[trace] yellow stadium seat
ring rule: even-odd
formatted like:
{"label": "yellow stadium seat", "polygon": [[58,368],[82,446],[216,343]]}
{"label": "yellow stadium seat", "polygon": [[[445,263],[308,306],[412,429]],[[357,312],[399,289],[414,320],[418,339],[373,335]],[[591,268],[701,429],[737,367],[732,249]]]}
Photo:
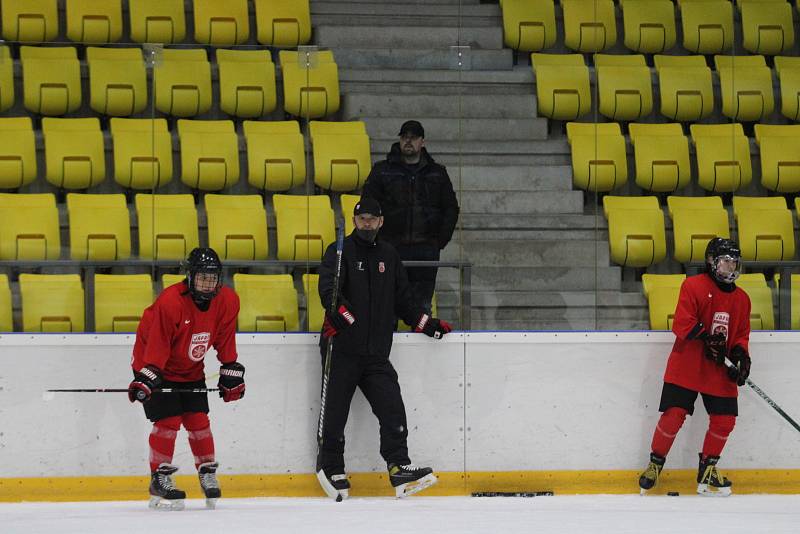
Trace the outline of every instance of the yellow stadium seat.
{"label": "yellow stadium seat", "polygon": [[314,169],[314,183],[324,190],[335,191],[352,191],[362,187],[371,169],[370,144],[365,125],[362,121],[344,122],[331,122],[311,121],[310,126],[310,136],[313,147]]}
{"label": "yellow stadium seat", "polygon": [[130,233],[130,218],[124,194],[79,194],[71,193],[66,196],[69,218],[71,259],[76,260],[117,260],[129,258],[131,246]]}
{"label": "yellow stadium seat", "polygon": [[754,126],[756,143],[760,148],[761,170],[761,183],[766,189],[783,193],[794,193],[800,191],[800,125],[775,125],[757,124]]}
{"label": "yellow stadium seat", "polygon": [[144,309],[151,305],[154,299],[152,280],[149,274],[121,275],[108,275],[98,274],[94,276],[95,308],[95,332],[135,332],[141,319]]}
{"label": "yellow stadium seat", "polygon": [[640,187],[646,190],[656,192],[672,192],[687,186],[691,177],[688,140],[684,134],[681,125],[676,123],[666,124],[650,124],[630,123],[629,130],[631,143],[634,148],[636,172],[635,182]]}
{"label": "yellow stadium seat", "polygon": [[80,276],[76,274],[56,275],[20,274],[19,281],[22,309],[23,332],[84,332],[84,294]]}
{"label": "yellow stadium seat", "polygon": [[555,44],[557,35],[554,0],[505,0],[502,5],[502,10],[504,37],[504,45],[515,50],[528,51],[537,51],[551,47]]}
{"label": "yellow stadium seat", "polygon": [[642,279],[642,285],[644,294],[648,301],[650,324],[650,330],[671,330],[677,305],[681,285],[687,276],[681,274],[673,275],[643,274]]}
{"label": "yellow stadium seat", "polygon": [[0,193],[0,231],[0,260],[37,260],[58,259],[60,255],[60,237],[58,211],[53,194],[32,194]]}
{"label": "yellow stadium seat", "polygon": [[115,181],[126,188],[141,190],[151,190],[169,183],[173,177],[172,139],[165,119],[134,119],[112,118],[110,122],[114,149],[114,163]]}
{"label": "yellow stadium seat", "polygon": [[540,115],[557,120],[573,120],[590,113],[592,104],[589,77],[589,71],[581,54],[541,54],[533,53],[531,57],[531,64],[536,76],[537,98],[537,110]]}
{"label": "yellow stadium seat", "polygon": [[669,214],[673,222],[674,250],[673,258],[680,263],[695,262],[703,262],[706,248],[710,240],[715,237],[730,238],[729,222],[728,213],[723,207],[721,198],[717,196],[703,197],[692,197],[670,196],[667,199]]}
{"label": "yellow stadium seat", "polygon": [[780,56],[774,58],[775,69],[780,82],[781,100],[781,113],[785,116],[794,121],[800,121],[800,57]]}
{"label": "yellow stadium seat", "polygon": [[184,194],[163,195],[137,194],[135,200],[139,233],[139,256],[143,259],[154,259],[161,260],[178,259],[183,260],[191,250],[197,247],[199,243],[197,213],[192,195]]}
{"label": "yellow stadium seat", "polygon": [[604,213],[608,221],[609,244],[611,260],[615,263],[628,267],[647,267],[666,259],[666,239],[663,213],[655,196],[639,197],[609,196],[603,198]]}
{"label": "yellow stadium seat", "polygon": [[15,41],[27,43],[40,43],[46,41],[54,41],[58,34],[59,29],[57,0],[2,0],[1,4],[2,18],[2,36],[7,41]]}
{"label": "yellow stadium seat", "polygon": [[715,62],[720,81],[720,90],[722,97],[722,113],[733,120],[746,122],[762,120],[772,114],[774,107],[774,98],[772,88],[772,76],[763,56],[736,56],[716,55]]}
{"label": "yellow stadium seat", "polygon": [[6,274],[0,274],[0,332],[13,332],[13,318],[11,292],[8,282],[8,278]]}
{"label": "yellow stadium seat", "polygon": [[248,181],[250,185],[266,191],[285,191],[303,184],[306,178],[304,138],[300,132],[299,124],[295,121],[243,121],[243,128],[247,144],[248,170]]}
{"label": "yellow stadium seat", "polygon": [[229,115],[244,118],[251,118],[260,117],[275,110],[277,97],[276,92],[275,69],[269,52],[264,50],[232,50],[218,49],[216,55],[219,72],[220,109]]}
{"label": "yellow stadium seat", "polygon": [[209,246],[217,252],[222,260],[230,259],[239,260],[266,260],[268,252],[267,216],[261,195],[228,195],[206,194],[204,198],[207,217]]}
{"label": "yellow stadium seat", "polygon": [[249,38],[249,25],[248,4],[247,0],[226,0],[222,3],[218,0],[194,0],[194,18],[195,42],[217,46],[228,46],[246,43]]}
{"label": "yellow stadium seat", "polygon": [[299,331],[298,296],[291,275],[255,275],[238,273],[233,276],[235,290],[240,299],[240,311],[238,317],[238,330],[245,332],[266,332]]}
{"label": "yellow stadium seat", "polygon": [[317,332],[321,330],[324,319],[325,310],[322,305],[318,289],[319,274],[302,274],[302,279],[306,300],[307,331],[312,332]]}
{"label": "yellow stadium seat", "polygon": [[689,127],[696,153],[698,173],[698,185],[705,190],[716,192],[734,192],[750,184],[752,177],[752,172],[748,139],[744,135],[743,127],[738,122],[728,124],[694,124]]}
{"label": "yellow stadium seat", "polygon": [[[791,274],[791,290],[790,297],[791,313],[790,326],[791,330],[800,330],[800,274]],[[776,288],[780,289],[780,273],[776,273],[774,277]]]}
{"label": "yellow stadium seat", "polygon": [[45,148],[46,176],[47,181],[61,188],[70,189],[85,189],[96,185],[105,179],[105,158],[103,134],[100,128],[100,121],[96,118],[71,119],[57,118],[45,118],[41,120]]}
{"label": "yellow stadium seat", "polygon": [[232,121],[227,120],[205,121],[183,119],[178,121],[178,132],[181,145],[182,182],[192,188],[207,191],[217,191],[236,184],[239,179],[238,139]]}
{"label": "yellow stadium seat", "polygon": [[565,36],[564,44],[568,48],[583,53],[592,53],[607,50],[615,44],[617,37],[614,4],[612,0],[562,0],[563,20]]}
{"label": "yellow stadium seat", "polygon": [[5,111],[14,105],[15,98],[14,79],[14,62],[7,46],[0,46],[0,112]]}
{"label": "yellow stadium seat", "polygon": [[775,330],[774,309],[772,290],[765,284],[742,284],[740,275],[740,279],[735,283],[742,288],[748,295],[751,302],[750,325],[752,330]]}
{"label": "yellow stadium seat", "polygon": [[719,54],[731,48],[734,36],[734,20],[732,3],[728,0],[677,0],[680,9],[683,33],[683,47],[694,54]]}
{"label": "yellow stadium seat", "polygon": [[148,100],[147,77],[141,51],[137,48],[109,48],[87,47],[87,56],[90,79],[90,106],[96,112],[104,115],[117,116],[127,116],[144,111],[147,106]]}
{"label": "yellow stadium seat", "polygon": [[174,274],[166,273],[162,275],[162,290],[167,288],[173,285],[183,282],[186,278],[186,274]]}
{"label": "yellow stadium seat", "polygon": [[570,145],[573,175],[573,184],[580,189],[598,192],[607,192],[622,186],[627,182],[627,166],[625,142],[618,123],[581,123],[569,122],[567,126],[568,141]]}
{"label": "yellow stadium seat", "polygon": [[328,246],[335,241],[335,232],[334,215],[330,202],[330,197],[326,195],[304,196],[274,194],[273,201],[276,219],[277,249],[277,260],[319,260]]}
{"label": "yellow stadium seat", "polygon": [[119,41],[122,35],[122,0],[66,0],[65,14],[66,18],[66,37],[73,41],[88,44],[101,44]]}
{"label": "yellow stadium seat", "polygon": [[45,115],[62,115],[77,110],[81,103],[80,65],[75,47],[41,47],[21,46],[20,53],[23,72],[24,104],[26,109],[34,113]]}
{"label": "yellow stadium seat", "polygon": [[595,54],[594,58],[596,70],[599,102],[599,113],[615,121],[626,121],[639,119],[650,114],[652,110],[652,82],[649,70],[642,55],[621,55]]}
{"label": "yellow stadium seat", "polygon": [[734,217],[737,223],[738,233],[738,242],[741,249],[743,259],[747,261],[770,261],[793,260],[795,251],[795,246],[793,220],[791,212],[787,207],[785,197],[755,197],[733,196],[733,203]]}
{"label": "yellow stadium seat", "polygon": [[129,0],[128,7],[130,26],[130,37],[132,41],[140,43],[180,43],[185,39],[186,31],[186,23],[184,9],[184,0]]}
{"label": "yellow stadium seat", "polygon": [[161,60],[157,61],[153,70],[155,101],[155,108],[163,113],[180,117],[190,117],[208,112],[211,106],[212,95],[211,82],[211,67],[204,49],[165,49],[160,52]]}
{"label": "yellow stadium seat", "polygon": [[37,176],[37,169],[35,139],[30,117],[17,117],[15,118],[0,118],[0,189],[15,189],[33,182]]}
{"label": "yellow stadium seat", "polygon": [[341,211],[345,227],[345,235],[350,235],[354,228],[353,217],[353,213],[356,205],[360,199],[360,195],[341,194],[340,201]]}
{"label": "yellow stadium seat", "polygon": [[257,28],[257,39],[260,44],[276,47],[293,47],[309,43],[312,29],[311,22],[309,0],[254,0],[255,16]]}
{"label": "yellow stadium seat", "polygon": [[672,120],[681,121],[696,121],[710,116],[714,108],[714,95],[712,85],[711,69],[706,65],[705,59],[701,56],[677,56],[655,55],[654,60],[659,79],[660,97],[660,113]]}
{"label": "yellow stadium seat", "polygon": [[741,14],[741,18],[743,37],[743,48],[754,54],[776,55],[791,49],[795,39],[791,5],[783,1],[739,0],[738,7]]}
{"label": "yellow stadium seat", "polygon": [[624,43],[627,48],[636,52],[649,54],[662,53],[674,47],[676,43],[675,7],[671,0],[620,0],[620,6],[623,13]]}
{"label": "yellow stadium seat", "polygon": [[292,51],[280,50],[279,57],[282,72],[285,112],[295,116],[311,119],[325,117],[337,112],[340,106],[340,97],[338,69],[331,51],[324,51],[312,52],[308,55]]}

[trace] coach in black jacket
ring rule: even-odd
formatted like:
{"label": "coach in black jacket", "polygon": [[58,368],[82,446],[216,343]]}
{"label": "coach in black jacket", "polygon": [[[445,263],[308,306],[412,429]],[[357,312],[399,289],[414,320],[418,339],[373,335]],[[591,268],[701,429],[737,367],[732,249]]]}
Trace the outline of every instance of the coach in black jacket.
{"label": "coach in black jacket", "polygon": [[407,427],[405,410],[396,373],[389,359],[396,316],[400,317],[416,331],[438,339],[451,330],[450,325],[431,316],[411,301],[406,273],[396,250],[377,236],[383,220],[380,205],[373,199],[361,199],[354,209],[355,230],[344,241],[336,313],[330,313],[337,257],[335,244],[331,244],[326,251],[319,269],[319,293],[326,312],[321,341],[323,360],[327,342],[335,336],[328,386],[322,445],[318,465],[329,479],[344,472],[344,431],[352,398],[356,388],[360,388],[380,422],[380,452],[389,467],[410,465],[407,447]]}
{"label": "coach in black jacket", "polygon": [[[381,238],[395,246],[402,260],[439,260],[441,251],[451,240],[458,218],[459,206],[452,184],[445,167],[435,162],[425,148],[424,129],[418,121],[408,121],[401,126],[399,142],[393,144],[387,159],[375,164],[368,177],[361,196],[377,199],[383,210],[385,222],[380,232]],[[418,268],[408,268],[408,276],[415,300],[429,312],[437,274],[437,268]]]}

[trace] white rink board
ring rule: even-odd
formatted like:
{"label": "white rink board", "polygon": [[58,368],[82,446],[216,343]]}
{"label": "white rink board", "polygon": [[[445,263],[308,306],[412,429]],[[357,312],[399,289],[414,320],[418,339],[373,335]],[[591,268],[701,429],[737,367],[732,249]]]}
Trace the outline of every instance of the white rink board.
{"label": "white rink board", "polygon": [[[589,469],[596,470],[639,469],[646,457],[655,424],[663,370],[674,335],[666,332],[574,333],[486,333],[451,334],[440,343],[418,334],[396,334],[392,358],[400,376],[410,429],[409,447],[413,461],[434,465],[438,471],[491,471]],[[131,405],[124,394],[57,394],[50,402],[42,399],[47,388],[126,387],[131,377],[129,365],[133,336],[124,335],[43,335],[13,334],[0,336],[0,448],[3,457],[1,477],[112,476],[139,475],[146,469],[149,426],[139,405]],[[226,404],[216,397],[210,399],[217,454],[226,474],[303,473],[313,472],[321,361],[315,334],[238,334],[240,360],[246,367],[247,395],[241,402]],[[742,388],[739,420],[725,453],[726,468],[800,468],[800,435],[748,388]],[[798,332],[757,332],[752,334],[753,380],[790,414],[800,418]],[[347,429],[347,465],[350,472],[385,471],[378,450],[378,426],[360,392],[356,394]],[[670,455],[670,468],[694,468],[708,420],[699,399],[694,418],[689,418]],[[175,463],[191,465],[191,454],[182,431],[177,442]],[[207,374],[217,373],[218,366],[212,355],[206,357]]]}

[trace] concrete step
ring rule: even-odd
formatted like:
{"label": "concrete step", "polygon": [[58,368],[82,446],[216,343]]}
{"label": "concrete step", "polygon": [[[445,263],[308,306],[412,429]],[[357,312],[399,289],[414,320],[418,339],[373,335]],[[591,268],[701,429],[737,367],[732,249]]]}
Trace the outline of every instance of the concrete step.
{"label": "concrete step", "polygon": [[392,18],[385,18],[385,25],[377,26],[333,25],[315,25],[315,41],[321,46],[343,48],[349,47],[356,48],[446,48],[455,45],[498,50],[503,48],[503,35],[502,26],[482,27],[437,26],[430,23],[426,26],[419,25],[403,26],[394,24]]}
{"label": "concrete step", "polygon": [[[619,310],[627,308],[636,309],[647,309],[646,299],[642,293],[633,293],[614,291],[596,291],[592,290],[584,291],[481,291],[477,290],[472,292],[471,299],[474,309],[490,309],[507,308],[530,309],[571,310],[583,308],[602,310]],[[458,291],[444,289],[440,290],[437,286],[437,303],[443,307],[453,307],[458,305],[460,297]]]}
{"label": "concrete step", "polygon": [[[581,267],[566,268],[560,267],[517,267],[493,266],[491,267],[477,267],[473,269],[471,279],[473,291],[546,291],[557,288],[563,291],[589,291],[594,290],[621,291],[621,267],[607,267],[603,268]],[[443,287],[458,287],[460,273],[455,269],[440,269],[436,283]]]}
{"label": "concrete step", "polygon": [[588,238],[593,238],[596,232],[607,231],[607,222],[601,212],[594,215],[580,214],[521,214],[509,215],[488,213],[480,214],[461,213],[459,220],[460,227],[465,230],[503,231],[509,229],[546,230],[557,232],[565,232],[569,230],[587,232],[592,232]]}
{"label": "concrete step", "polygon": [[473,49],[459,57],[458,52],[449,48],[427,49],[377,48],[352,48],[336,47],[334,51],[336,62],[340,68],[353,69],[399,69],[410,70],[433,69],[454,69],[461,66],[474,70],[511,70],[513,66],[513,54],[510,49],[492,50]]}
{"label": "concrete step", "polygon": [[[457,6],[457,5],[472,6],[479,5],[482,0],[405,0],[402,4],[421,5],[426,6],[431,4]],[[348,3],[359,4],[382,4],[394,6],[398,5],[397,0],[347,0]],[[316,7],[325,4],[338,4],[341,0],[312,0],[311,5],[312,14]]]}
{"label": "concrete step", "polygon": [[[567,240],[588,240],[595,239],[607,242],[608,238],[608,232],[604,230],[558,229],[535,229],[513,228],[506,228],[501,230],[495,229],[464,229],[460,230],[458,235],[464,240],[484,240],[503,239],[526,240],[530,241],[541,240],[552,240],[556,239]],[[462,213],[460,217],[465,217],[471,215]],[[513,217],[513,215],[505,215],[505,217]]]}
{"label": "concrete step", "polygon": [[[409,12],[399,13],[390,17],[384,14],[375,14],[366,8],[362,11],[351,10],[347,12],[333,13],[320,13],[312,14],[313,25],[352,26],[367,26],[385,27],[393,23],[405,27],[412,27],[425,26],[473,28],[502,26],[502,17],[498,15],[461,15],[457,13],[434,15],[428,13],[429,9],[421,10],[417,13]],[[418,6],[405,6],[408,7],[420,7]]]}
{"label": "concrete step", "polygon": [[[541,166],[570,164],[571,159],[569,147],[566,139],[533,139],[524,141],[516,140],[474,140],[465,138],[460,140],[444,139],[439,136],[435,128],[429,128],[429,120],[420,119],[426,130],[426,148],[438,162],[443,156],[451,156],[448,164],[459,165],[458,157],[466,157],[474,155],[517,156],[529,156],[530,164]],[[383,128],[383,137],[377,137],[370,131],[371,150],[374,162],[385,158],[393,143],[397,142],[397,134],[404,118],[397,118]],[[483,165],[503,165],[501,158],[496,161],[486,161]],[[473,163],[462,162],[460,165],[476,165],[481,163]],[[519,163],[510,161],[504,165],[516,165]],[[449,121],[452,127],[454,122],[457,128],[458,121]],[[560,163],[554,163],[555,158],[563,161]]]}
{"label": "concrete step", "polygon": [[394,95],[359,93],[345,94],[342,100],[342,117],[347,120],[357,120],[361,117],[395,117],[399,116],[416,117],[434,117],[455,119],[472,118],[490,118],[495,119],[518,118],[536,118],[536,98],[529,95],[499,95],[490,99],[483,95],[465,95],[455,98],[449,95]]}
{"label": "concrete step", "polygon": [[472,191],[464,192],[460,195],[461,209],[462,213],[523,214],[535,213],[539,214],[546,213],[562,214],[567,213],[582,214],[584,204],[582,191],[568,191]]}
{"label": "concrete step", "polygon": [[[534,140],[547,140],[547,120],[542,118],[504,119],[476,118],[452,119],[418,115],[414,118],[418,118],[425,128],[426,138],[438,141],[491,141],[495,142],[522,141],[529,143]],[[366,117],[359,118],[366,123],[367,131],[371,139],[383,139],[396,141],[399,127],[407,118],[402,116],[388,117]]]}
{"label": "concrete step", "polygon": [[[515,68],[511,70],[463,70],[453,69],[431,70],[418,70],[411,75],[407,70],[399,69],[339,69],[340,86],[342,93],[366,92],[373,94],[384,94],[445,95],[454,98],[459,95],[512,94],[524,94],[535,95],[534,77],[530,68]],[[449,54],[449,46],[444,48]]]}
{"label": "concrete step", "polygon": [[477,266],[494,266],[499,265],[521,267],[550,267],[555,266],[578,267],[610,267],[608,242],[598,242],[594,240],[542,240],[536,241],[507,239],[509,240],[476,240],[457,245],[451,243],[442,251],[441,260],[450,260],[467,259]]}
{"label": "concrete step", "polygon": [[638,306],[632,307],[602,307],[586,306],[584,307],[574,307],[557,310],[550,308],[521,307],[491,308],[475,307],[471,315],[472,320],[493,320],[505,322],[515,321],[540,323],[552,320],[559,322],[575,320],[616,319],[624,319],[647,320],[647,308]]}
{"label": "concrete step", "polygon": [[455,187],[465,192],[470,191],[570,191],[572,187],[572,172],[570,166],[550,166],[544,167],[522,166],[458,166],[448,170]]}
{"label": "concrete step", "polygon": [[384,17],[384,21],[396,19],[394,17],[416,15],[430,17],[459,17],[463,20],[478,17],[501,17],[502,13],[498,4],[484,4],[461,2],[443,3],[431,1],[417,2],[394,2],[341,0],[333,2],[313,1],[311,5],[312,19],[316,22],[318,16],[339,14],[356,16],[362,14],[380,15]]}

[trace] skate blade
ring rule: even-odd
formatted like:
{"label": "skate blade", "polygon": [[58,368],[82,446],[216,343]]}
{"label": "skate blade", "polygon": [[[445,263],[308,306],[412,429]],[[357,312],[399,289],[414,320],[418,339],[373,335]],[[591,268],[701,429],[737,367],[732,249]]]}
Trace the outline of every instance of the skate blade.
{"label": "skate blade", "polygon": [[179,499],[173,500],[169,500],[155,496],[151,496],[148,506],[151,509],[161,511],[179,511],[184,510],[185,506],[184,500]]}
{"label": "skate blade", "polygon": [[698,484],[697,491],[699,495],[711,497],[726,497],[730,496],[732,492],[730,487],[716,488],[710,487],[706,484]]}
{"label": "skate blade", "polygon": [[216,509],[216,505],[218,500],[218,498],[206,498],[206,509],[212,510]]}
{"label": "skate blade", "polygon": [[432,474],[428,474],[418,480],[400,485],[395,488],[397,498],[405,498],[420,492],[437,483],[438,479]]}
{"label": "skate blade", "polygon": [[317,473],[317,477],[320,484],[327,496],[338,502],[341,502],[349,497],[349,489],[338,490],[332,486],[325,475],[323,470],[319,470]]}
{"label": "skate blade", "polygon": [[640,488],[640,496],[646,496],[649,490],[643,489],[645,488]]}

